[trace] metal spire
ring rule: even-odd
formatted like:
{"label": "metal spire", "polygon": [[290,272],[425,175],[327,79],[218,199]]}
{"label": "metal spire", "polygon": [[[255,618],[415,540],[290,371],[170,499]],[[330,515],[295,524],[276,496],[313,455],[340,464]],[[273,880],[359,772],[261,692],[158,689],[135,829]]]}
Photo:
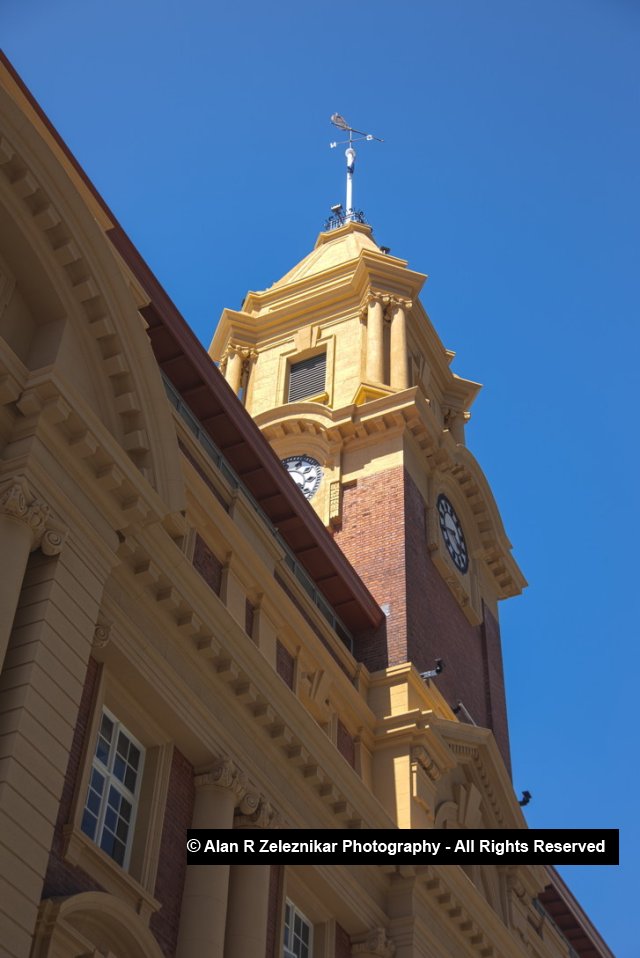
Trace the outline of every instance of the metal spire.
{"label": "metal spire", "polygon": [[332,208],[333,213],[340,221],[340,225],[349,221],[362,219],[362,214],[356,213],[353,207],[353,177],[355,165],[356,152],[353,146],[353,142],[364,141],[370,141],[385,142],[377,137],[352,128],[340,114],[334,113],[330,118],[333,125],[349,134],[348,140],[342,141],[334,141],[330,143],[330,148],[335,148],[339,145],[348,144],[345,153],[347,164],[346,197],[345,207],[343,212],[338,213],[337,208]]}

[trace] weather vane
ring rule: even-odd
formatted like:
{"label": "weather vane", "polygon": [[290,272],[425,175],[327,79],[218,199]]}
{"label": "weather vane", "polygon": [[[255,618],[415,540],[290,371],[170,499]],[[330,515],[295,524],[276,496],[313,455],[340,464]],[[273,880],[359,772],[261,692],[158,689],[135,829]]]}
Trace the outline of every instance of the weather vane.
{"label": "weather vane", "polygon": [[335,148],[339,145],[348,144],[345,154],[347,162],[346,201],[344,213],[340,216],[337,212],[338,208],[331,209],[343,223],[359,218],[353,208],[353,178],[356,154],[353,143],[361,140],[383,142],[383,140],[375,136],[352,128],[340,114],[334,113],[330,118],[333,125],[349,134],[348,140],[342,141],[334,141],[330,143],[330,148]]}

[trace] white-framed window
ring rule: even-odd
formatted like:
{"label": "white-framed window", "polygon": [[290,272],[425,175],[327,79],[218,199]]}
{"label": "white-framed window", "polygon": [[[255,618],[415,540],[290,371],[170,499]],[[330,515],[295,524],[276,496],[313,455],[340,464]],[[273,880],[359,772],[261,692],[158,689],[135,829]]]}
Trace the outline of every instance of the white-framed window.
{"label": "white-framed window", "polygon": [[144,761],[144,748],[110,711],[103,707],[94,756],[92,762],[86,799],[80,829],[117,863],[126,869],[129,864]]}
{"label": "white-framed window", "polygon": [[285,906],[284,935],[284,958],[308,958],[312,955],[313,935],[313,926],[309,919],[288,899]]}

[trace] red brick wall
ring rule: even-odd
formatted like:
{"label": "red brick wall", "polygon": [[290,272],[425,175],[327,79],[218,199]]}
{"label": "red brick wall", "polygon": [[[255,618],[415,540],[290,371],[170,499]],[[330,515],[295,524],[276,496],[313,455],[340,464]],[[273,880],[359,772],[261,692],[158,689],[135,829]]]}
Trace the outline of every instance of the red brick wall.
{"label": "red brick wall", "polygon": [[342,499],[342,524],[333,537],[379,603],[388,606],[388,615],[382,627],[375,632],[357,638],[355,648],[356,657],[363,661],[372,672],[391,664],[407,660],[406,594],[405,563],[404,494],[403,467],[399,466],[376,475],[359,479],[354,485],[344,487]]}
{"label": "red brick wall", "polygon": [[483,626],[471,626],[432,560],[427,548],[426,504],[416,485],[401,466],[361,480],[343,490],[342,527],[335,534],[335,539],[381,605],[389,603],[389,616],[377,632],[357,637],[354,653],[372,671],[411,660],[420,671],[434,668],[436,657],[445,660],[445,670],[437,679],[438,688],[452,706],[462,700],[477,724],[492,728],[506,763],[509,768],[508,733],[498,623],[486,608]]}
{"label": "red brick wall", "polygon": [[439,689],[451,706],[462,701],[478,725],[492,728],[508,768],[510,759],[498,624],[486,607],[484,611],[486,622],[481,626],[471,625],[431,559],[427,547],[425,502],[412,479],[405,475],[405,517],[407,577],[407,608],[409,643],[409,657],[420,671],[434,668],[435,658],[443,658],[446,668],[436,680]]}
{"label": "red brick wall", "polygon": [[276,654],[276,670],[280,676],[289,688],[293,689],[294,679],[294,657],[281,642],[277,639]]}
{"label": "red brick wall", "polygon": [[247,598],[245,601],[245,631],[249,637],[253,637],[253,633],[255,616],[255,608]]}
{"label": "red brick wall", "polygon": [[219,595],[221,590],[223,563],[218,559],[201,536],[197,534],[194,548],[193,563],[196,570],[215,593]]}
{"label": "red brick wall", "polygon": [[351,944],[349,935],[340,924],[336,923],[335,936],[335,958],[351,958]]}
{"label": "red brick wall", "polygon": [[500,630],[499,623],[488,608],[483,604],[483,633],[486,669],[486,684],[491,720],[490,726],[493,730],[499,747],[509,771],[511,772],[510,749],[502,655]]}
{"label": "red brick wall", "polygon": [[338,750],[351,766],[355,769],[355,744],[354,739],[342,722],[339,720],[337,726],[337,746]]}
{"label": "red brick wall", "polygon": [[267,927],[267,937],[265,958],[279,958],[280,929],[283,911],[283,866],[270,866],[270,876]]}
{"label": "red brick wall", "polygon": [[86,739],[94,708],[94,703],[101,667],[95,660],[90,658],[88,664],[84,687],[79,708],[77,722],[71,747],[48,866],[45,877],[42,898],[61,897],[88,891],[103,891],[102,887],[83,870],[64,861],[63,856],[64,839],[63,834],[63,827],[70,823],[76,782],[81,772],[81,766]]}
{"label": "red brick wall", "polygon": [[164,954],[171,958],[175,953],[186,868],[186,860],[184,848],[186,830],[190,827],[192,821],[194,798],[193,767],[178,750],[174,748],[161,842],[159,862],[154,895],[161,902],[162,908],[152,916],[150,926]]}

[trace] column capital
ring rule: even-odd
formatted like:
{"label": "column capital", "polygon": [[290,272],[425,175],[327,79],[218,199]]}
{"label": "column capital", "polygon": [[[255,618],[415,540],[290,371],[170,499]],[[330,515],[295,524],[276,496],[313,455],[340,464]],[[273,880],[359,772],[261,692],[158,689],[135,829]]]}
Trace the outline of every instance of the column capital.
{"label": "column capital", "polygon": [[369,288],[365,294],[364,299],[361,301],[360,314],[363,321],[367,319],[369,311],[376,306],[380,306],[384,311],[385,301],[388,301],[389,297],[382,293]]}
{"label": "column capital", "polygon": [[25,524],[31,535],[31,543],[30,552],[40,548],[45,555],[52,556],[59,554],[67,537],[68,533],[64,526],[53,518],[50,507],[43,500],[36,496],[25,476],[18,475],[9,478],[0,483],[0,514]]}
{"label": "column capital", "polygon": [[227,361],[229,357],[237,355],[244,361],[252,361],[258,359],[258,353],[256,349],[250,346],[243,344],[229,342],[225,348],[221,358],[221,365]]}
{"label": "column capital", "polygon": [[238,799],[243,797],[247,789],[247,779],[245,774],[238,769],[230,758],[220,758],[205,772],[194,777],[196,788],[207,787],[215,787],[232,791]]}
{"label": "column capital", "polygon": [[388,311],[391,317],[395,314],[396,310],[402,309],[406,312],[411,309],[413,305],[413,301],[410,299],[397,296],[388,296]]}
{"label": "column capital", "polygon": [[366,306],[372,306],[377,304],[380,305],[384,305],[385,296],[381,292],[369,289],[366,294]]}
{"label": "column capital", "polygon": [[360,956],[360,958],[393,958],[396,951],[396,947],[393,941],[388,938],[386,931],[381,925],[374,928],[363,937],[360,941],[353,942],[351,952],[352,956]]}
{"label": "column capital", "polygon": [[280,816],[266,798],[256,792],[247,792],[241,801],[239,807],[240,814],[234,818],[234,828],[276,828],[280,823]]}

